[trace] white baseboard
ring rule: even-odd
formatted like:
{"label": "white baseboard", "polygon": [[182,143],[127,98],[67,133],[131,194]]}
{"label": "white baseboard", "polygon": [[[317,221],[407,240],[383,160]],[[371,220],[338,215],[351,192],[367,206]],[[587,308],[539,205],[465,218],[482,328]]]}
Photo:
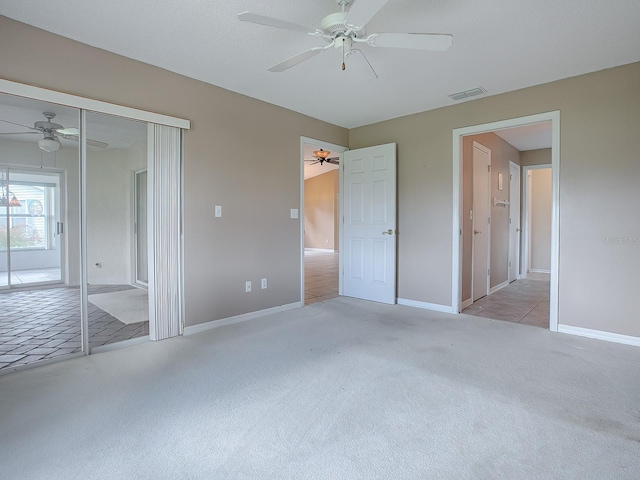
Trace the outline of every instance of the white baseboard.
{"label": "white baseboard", "polygon": [[462,310],[468,307],[473,304],[473,299],[471,298],[468,299],[462,302],[461,307]]}
{"label": "white baseboard", "polygon": [[274,314],[305,306],[303,302],[295,302],[293,303],[279,306],[248,313],[222,319],[207,322],[191,326],[186,326],[184,329],[183,335],[189,335],[220,327],[234,324]]}
{"label": "white baseboard", "polygon": [[93,347],[90,348],[90,354],[101,353],[116,350],[127,347],[149,342],[150,340],[149,334],[145,336],[129,339],[114,343]]}
{"label": "white baseboard", "polygon": [[456,313],[451,306],[429,303],[400,298],[397,298],[397,303],[401,305],[414,307],[424,309],[440,312],[447,313]]}
{"label": "white baseboard", "polygon": [[635,346],[640,346],[640,337],[637,337],[620,334],[572,326],[558,324],[558,332],[602,340],[617,343]]}
{"label": "white baseboard", "polygon": [[536,269],[532,268],[528,270],[528,272],[533,273],[549,274],[552,272],[548,269]]}
{"label": "white baseboard", "polygon": [[503,282],[500,284],[495,286],[490,289],[490,294],[492,294],[503,288],[507,287],[509,285],[509,281],[508,280],[504,282]]}
{"label": "white baseboard", "polygon": [[314,251],[324,252],[333,253],[337,251],[338,250],[331,249],[315,248],[309,247],[305,247],[305,250]]}

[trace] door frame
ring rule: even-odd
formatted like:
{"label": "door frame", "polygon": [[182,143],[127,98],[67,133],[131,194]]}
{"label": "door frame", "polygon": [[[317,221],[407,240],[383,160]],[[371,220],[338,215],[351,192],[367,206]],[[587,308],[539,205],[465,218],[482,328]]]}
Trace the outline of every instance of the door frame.
{"label": "door frame", "polygon": [[[66,178],[64,170],[57,168],[29,165],[25,165],[14,163],[5,163],[0,166],[0,170],[8,174],[12,170],[27,174],[32,173],[38,175],[44,174],[49,175],[56,175],[58,184],[57,191],[57,196],[54,201],[57,211],[55,216],[58,222],[66,225],[67,212],[66,211]],[[52,281],[34,282],[26,284],[14,285],[11,282],[11,275],[12,271],[11,264],[11,246],[9,240],[6,252],[7,276],[7,285],[0,285],[0,291],[20,290],[20,289],[44,287],[59,284],[68,284],[66,273],[68,271],[66,245],[66,233],[63,235],[58,235],[57,239],[59,252],[60,274],[60,281]],[[11,216],[10,211],[8,211],[8,220]],[[7,235],[9,235],[9,228],[7,228]],[[8,183],[9,178],[5,179]]]}
{"label": "door frame", "polygon": [[[521,199],[522,189],[521,185],[522,173],[522,167],[514,162],[510,161],[509,164],[510,168],[509,187],[509,246],[510,250],[513,242],[515,242],[515,247],[514,258],[511,260],[516,262],[515,271],[515,278],[511,278],[511,272],[512,266],[509,264],[508,279],[509,283],[521,278],[522,256],[521,240],[523,236],[522,233],[522,215],[520,210],[521,206]],[[518,180],[517,178],[518,188],[517,203],[518,225],[516,228],[520,229],[519,236],[517,231],[515,234],[516,239],[512,238],[514,234],[511,221],[513,217],[512,210],[514,206],[512,188],[511,168],[514,167],[518,170]]]}
{"label": "door frame", "polygon": [[[521,267],[522,265],[522,277],[527,278],[531,264],[531,235],[532,231],[531,224],[531,190],[529,172],[533,170],[553,168],[551,164],[541,164],[537,165],[526,166],[522,167],[522,184],[523,188],[522,197],[523,201],[522,230],[523,246]],[[552,171],[552,182],[553,180],[553,169]]]}
{"label": "door frame", "polygon": [[559,189],[560,157],[560,110],[548,112],[454,129],[452,133],[453,146],[453,174],[452,271],[452,313],[460,313],[462,302],[461,294],[462,290],[462,214],[462,155],[463,151],[462,142],[464,136],[492,132],[499,130],[545,122],[551,122],[552,140],[551,156],[552,160],[552,212],[551,247],[550,304],[550,331],[558,331],[558,305],[559,301],[558,280],[559,248],[559,220],[560,204]]}
{"label": "door frame", "polygon": [[[304,207],[305,192],[304,185],[304,158],[305,146],[312,146],[315,148],[322,148],[338,154],[340,161],[339,175],[338,212],[339,217],[343,215],[342,210],[343,200],[342,196],[343,188],[342,154],[349,149],[348,147],[308,137],[300,136],[300,201],[299,212],[300,244],[300,283],[301,287],[300,306],[304,306],[305,302],[305,284],[304,229],[305,220]],[[339,232],[338,238],[339,260],[339,272],[342,272],[343,257],[342,236],[342,222],[339,218],[338,224]],[[339,274],[338,294],[342,296],[342,275]]]}
{"label": "door frame", "polygon": [[[148,189],[148,167],[143,168],[132,171],[132,186],[131,190],[133,198],[132,203],[133,212],[132,213],[132,219],[133,225],[131,226],[132,238],[132,276],[133,284],[148,290],[148,279],[146,282],[140,279],[138,275],[138,244],[140,240],[139,235],[138,227],[140,220],[138,213],[139,195],[137,178],[141,173],[147,173],[147,191]],[[147,270],[147,279],[148,277],[148,268]],[[147,241],[147,249],[148,247],[148,239]]]}

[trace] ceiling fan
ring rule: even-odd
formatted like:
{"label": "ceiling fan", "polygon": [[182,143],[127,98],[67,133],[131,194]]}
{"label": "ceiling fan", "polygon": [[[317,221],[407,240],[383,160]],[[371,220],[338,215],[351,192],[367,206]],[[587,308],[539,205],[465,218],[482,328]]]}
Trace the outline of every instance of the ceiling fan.
{"label": "ceiling fan", "polygon": [[313,156],[316,160],[305,160],[305,162],[313,162],[309,164],[312,165],[319,163],[322,166],[325,162],[329,164],[340,165],[339,157],[329,157],[331,151],[326,151],[322,149],[317,150],[313,152]]}
{"label": "ceiling fan", "polygon": [[[16,125],[31,130],[29,131],[0,133],[0,135],[38,134],[44,135],[42,139],[38,141],[39,148],[47,152],[52,152],[56,151],[62,147],[59,137],[76,142],[79,142],[79,129],[74,127],[66,128],[59,124],[51,122],[57,114],[49,112],[42,112],[47,121],[36,121],[33,127],[1,119],[0,122]],[[109,144],[95,140],[87,139],[87,145],[99,148],[106,148]]]}
{"label": "ceiling fan", "polygon": [[365,30],[366,25],[382,8],[389,0],[335,0],[342,10],[324,17],[320,23],[320,28],[314,28],[246,11],[238,14],[238,19],[242,21],[300,32],[319,37],[329,43],[325,46],[313,47],[269,68],[270,72],[282,72],[333,47],[342,49],[343,56],[342,71],[346,68],[346,61],[349,57],[361,59],[360,63],[364,64],[377,79],[377,75],[362,51],[353,47],[358,44],[365,44],[371,47],[377,47],[411,49],[435,51],[444,51],[451,47],[453,36],[449,34],[409,33],[377,33],[367,34]]}

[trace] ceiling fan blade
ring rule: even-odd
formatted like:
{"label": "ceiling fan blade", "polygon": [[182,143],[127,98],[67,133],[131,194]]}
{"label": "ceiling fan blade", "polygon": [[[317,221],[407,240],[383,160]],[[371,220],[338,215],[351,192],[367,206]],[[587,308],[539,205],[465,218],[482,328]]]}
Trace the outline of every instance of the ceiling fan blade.
{"label": "ceiling fan blade", "polygon": [[31,126],[24,125],[17,123],[1,119],[0,118],[0,122],[2,122],[18,126],[32,130],[34,130],[34,132],[24,132],[27,133],[36,133],[37,131],[37,129],[36,129]]}
{"label": "ceiling fan blade", "polygon": [[40,132],[36,131],[32,131],[30,132],[16,132],[0,133],[0,135],[11,135],[28,134],[40,134]]}
{"label": "ceiling fan blade", "polygon": [[246,21],[252,23],[300,32],[305,33],[316,33],[316,29],[302,25],[278,19],[245,11],[238,14],[237,16],[240,21]]}
{"label": "ceiling fan blade", "polygon": [[437,51],[445,51],[452,45],[453,35],[449,34],[406,33],[383,33],[379,34],[373,34],[367,38],[367,44],[374,47],[398,48]]}
{"label": "ceiling fan blade", "polygon": [[347,69],[351,69],[356,70],[358,75],[373,80],[378,79],[378,76],[370,63],[362,51],[358,49],[352,49],[345,54],[347,66]]}
{"label": "ceiling fan blade", "polygon": [[326,47],[315,47],[306,51],[300,53],[288,59],[269,68],[268,70],[272,72],[282,72],[296,65],[317,55],[321,53],[329,47],[333,45],[333,43]]}
{"label": "ceiling fan blade", "polygon": [[348,10],[345,23],[358,29],[364,27],[384,6],[389,0],[356,0]]}
{"label": "ceiling fan blade", "polygon": [[[89,147],[90,146],[102,149],[109,147],[107,143],[91,139],[87,139],[86,143]],[[75,142],[79,142],[78,136],[74,135],[62,135],[62,134],[58,136],[60,136],[66,140],[70,140]]]}
{"label": "ceiling fan blade", "polygon": [[58,129],[57,128],[56,133],[62,135],[72,135],[76,136],[79,135],[79,129],[75,127],[66,127],[64,128]]}
{"label": "ceiling fan blade", "polygon": [[331,164],[335,165],[339,165],[340,164],[339,159],[339,157],[334,157],[336,158],[329,158],[325,160],[325,162]]}

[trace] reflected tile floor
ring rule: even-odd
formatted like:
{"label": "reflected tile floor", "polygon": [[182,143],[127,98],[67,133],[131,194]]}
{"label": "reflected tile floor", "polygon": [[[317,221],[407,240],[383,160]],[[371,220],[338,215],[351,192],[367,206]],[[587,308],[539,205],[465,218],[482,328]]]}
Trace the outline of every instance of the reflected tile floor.
{"label": "reflected tile floor", "polygon": [[[56,287],[5,292],[0,294],[0,370],[32,363],[80,351],[80,288]],[[148,335],[148,322],[140,322],[127,325],[90,303],[88,307],[90,347],[94,347]],[[89,287],[89,294],[104,293],[134,288],[128,285],[96,285]]]}
{"label": "reflected tile floor", "polygon": [[527,278],[514,281],[506,287],[492,294],[480,299],[462,311],[465,314],[541,327],[549,329],[549,317],[550,303],[549,296],[550,282],[548,274],[528,274]]}
{"label": "reflected tile floor", "polygon": [[334,298],[338,296],[338,281],[339,259],[339,253],[331,251],[305,249],[305,305],[311,304]]}
{"label": "reflected tile floor", "polygon": [[[27,270],[13,271],[11,275],[11,282],[13,286],[18,285],[32,283],[61,282],[61,269],[59,268],[46,268]],[[8,282],[7,278],[8,278],[7,272],[0,272],[0,286],[7,286]]]}

